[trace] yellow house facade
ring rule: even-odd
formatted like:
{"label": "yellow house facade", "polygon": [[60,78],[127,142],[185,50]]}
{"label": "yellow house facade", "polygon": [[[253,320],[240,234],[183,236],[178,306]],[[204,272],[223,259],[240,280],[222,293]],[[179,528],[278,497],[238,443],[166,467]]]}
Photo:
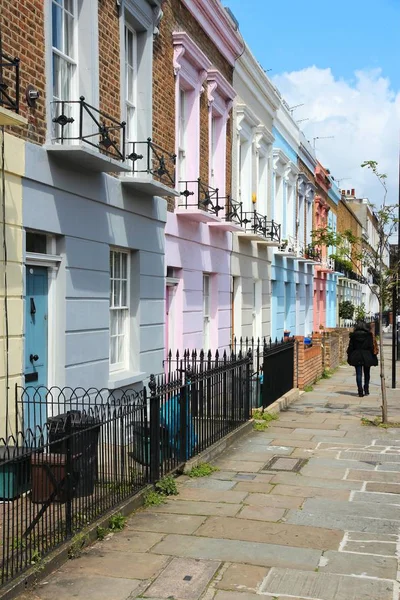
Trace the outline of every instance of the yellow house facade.
{"label": "yellow house facade", "polygon": [[23,226],[22,201],[22,179],[25,168],[25,141],[5,131],[5,126],[20,126],[25,124],[26,120],[6,109],[0,107],[0,270],[0,308],[1,312],[0,337],[0,436],[6,436],[15,433],[15,383],[22,383],[23,365]]}

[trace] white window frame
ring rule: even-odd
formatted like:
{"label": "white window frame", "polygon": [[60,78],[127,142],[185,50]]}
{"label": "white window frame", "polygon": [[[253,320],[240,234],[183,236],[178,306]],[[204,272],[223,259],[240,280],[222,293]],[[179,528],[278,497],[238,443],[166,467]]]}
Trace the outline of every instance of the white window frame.
{"label": "white window frame", "polygon": [[211,312],[211,275],[208,273],[203,273],[203,347],[204,351],[208,351],[210,348],[210,334]]}
{"label": "white window frame", "polygon": [[[78,100],[78,96],[76,92],[77,83],[78,61],[78,44],[77,33],[78,11],[77,0],[71,0],[73,12],[67,11],[65,7],[57,0],[50,0],[50,29],[51,59],[51,97],[53,102],[64,101]],[[62,49],[53,46],[53,20],[52,15],[54,6],[58,7],[62,12],[62,20],[61,43]],[[71,56],[65,53],[65,23],[67,16],[72,17],[73,21],[72,32],[72,47],[73,51]],[[54,57],[61,61],[61,66],[58,75],[59,96],[54,96]],[[66,105],[63,113],[70,117],[74,117],[77,111],[75,110],[74,105]],[[67,86],[67,97],[63,97],[62,91],[64,87],[62,80],[64,76],[68,78],[68,69],[72,69]],[[52,137],[59,137],[58,126],[52,123]],[[71,136],[71,128],[74,128],[74,124],[68,125],[69,133],[65,132],[67,136]],[[59,113],[58,105],[55,105],[52,114]]]}
{"label": "white window frame", "polygon": [[[109,274],[110,286],[110,290],[109,311],[110,315],[109,344],[109,366],[110,372],[122,371],[129,369],[129,345],[130,329],[129,325],[130,317],[130,253],[126,250],[114,247],[110,247],[110,270]],[[113,277],[114,273],[111,270],[111,263],[115,254],[126,256],[126,277],[122,277],[122,259],[120,266],[120,277]],[[123,337],[123,357],[116,357],[120,359],[113,363],[111,362],[112,350],[111,352],[112,342],[112,338]],[[112,313],[118,311],[123,313],[123,329],[122,334],[119,330],[117,324],[117,334],[112,336]],[[114,291],[113,282],[120,281],[119,292],[119,304],[114,306]],[[122,305],[122,282],[126,282],[126,304]],[[116,346],[116,353],[118,350],[118,343]]]}
{"label": "white window frame", "polygon": [[188,99],[188,91],[179,86],[179,94],[178,101],[179,105],[178,114],[178,123],[177,140],[178,150],[177,154],[178,170],[178,181],[186,181],[186,153],[187,149],[186,145],[187,139],[187,121]]}
{"label": "white window frame", "polygon": [[[131,142],[138,141],[134,138],[137,138],[137,75],[138,71],[137,50],[137,32],[125,19],[124,28],[124,113],[124,119],[127,125],[127,130],[126,141]],[[129,99],[129,95],[128,83],[129,79],[128,74],[130,70],[132,74],[132,83],[133,87],[132,96],[132,100]],[[132,43],[131,56],[128,56],[128,35],[132,34]],[[128,115],[130,111],[133,111],[132,117]]]}

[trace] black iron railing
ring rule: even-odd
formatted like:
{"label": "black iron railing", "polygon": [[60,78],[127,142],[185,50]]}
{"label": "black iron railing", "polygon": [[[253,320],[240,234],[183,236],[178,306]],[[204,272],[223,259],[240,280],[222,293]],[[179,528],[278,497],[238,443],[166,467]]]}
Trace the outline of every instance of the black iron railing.
{"label": "black iron railing", "polygon": [[364,285],[367,281],[365,277],[353,271],[351,267],[342,261],[336,259],[334,262],[334,270],[339,273],[344,277],[351,280],[356,281]]}
{"label": "black iron railing", "polygon": [[197,180],[187,181],[180,181],[181,190],[180,194],[183,199],[180,204],[180,207],[186,209],[194,207],[214,215],[218,217],[220,211],[221,211],[225,208],[219,204],[219,192],[218,188],[214,188],[206,184],[199,178]]}
{"label": "black iron railing", "polygon": [[134,174],[144,173],[149,174],[162,183],[170,187],[175,187],[175,175],[176,155],[168,152],[148,138],[145,142],[127,142],[127,153],[126,158],[132,162],[132,170]]}
{"label": "black iron railing", "polygon": [[62,144],[80,141],[97,149],[111,158],[121,161],[125,161],[125,144],[126,124],[115,119],[106,113],[88,104],[82,95],[78,101],[52,101],[53,142]]}
{"label": "black iron railing", "polygon": [[321,251],[320,249],[311,245],[309,245],[305,247],[304,252],[303,254],[304,258],[312,260],[316,262],[321,262],[322,258]]}
{"label": "black iron railing", "polygon": [[227,221],[241,226],[243,218],[243,210],[242,202],[235,201],[234,199],[229,196],[225,197],[225,220]]}
{"label": "black iron railing", "polygon": [[19,113],[19,88],[20,86],[19,71],[20,58],[12,58],[3,52],[2,47],[1,32],[0,34],[0,106]]}
{"label": "black iron railing", "polygon": [[281,238],[281,225],[272,220],[268,220],[266,216],[261,214],[255,210],[253,211],[247,211],[242,213],[242,225],[246,231],[248,230],[265,238],[271,241],[279,243]]}

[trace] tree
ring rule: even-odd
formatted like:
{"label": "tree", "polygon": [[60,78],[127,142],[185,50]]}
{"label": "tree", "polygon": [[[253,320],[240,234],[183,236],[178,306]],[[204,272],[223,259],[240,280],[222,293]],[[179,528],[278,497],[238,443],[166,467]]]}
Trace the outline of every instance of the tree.
{"label": "tree", "polygon": [[[376,219],[375,223],[378,236],[378,243],[376,247],[367,244],[350,230],[346,230],[342,232],[336,232],[327,227],[313,231],[313,244],[318,247],[323,246],[332,247],[337,250],[329,256],[337,260],[362,278],[364,283],[368,286],[377,299],[379,308],[379,331],[383,332],[383,313],[385,305],[389,299],[391,290],[396,283],[399,270],[399,265],[398,261],[389,266],[389,240],[398,225],[398,213],[399,205],[387,205],[387,194],[386,175],[379,172],[377,162],[370,160],[363,163],[360,167],[370,169],[373,175],[380,182],[383,191],[382,202],[379,207],[371,205]],[[379,336],[381,394],[381,406],[382,422],[387,423],[388,416],[387,411],[387,402],[383,347],[383,335]]]}
{"label": "tree", "polygon": [[346,300],[339,303],[339,317],[342,319],[350,320],[353,318],[354,310],[354,306],[351,301],[347,300]]}

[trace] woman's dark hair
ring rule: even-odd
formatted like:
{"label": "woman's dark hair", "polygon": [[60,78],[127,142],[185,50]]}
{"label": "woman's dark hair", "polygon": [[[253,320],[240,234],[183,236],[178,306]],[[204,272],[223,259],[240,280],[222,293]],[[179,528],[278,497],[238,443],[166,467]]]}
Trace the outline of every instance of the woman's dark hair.
{"label": "woman's dark hair", "polygon": [[365,331],[370,332],[370,325],[365,322],[360,320],[361,321],[356,322],[355,327],[354,325],[354,330],[361,330]]}

